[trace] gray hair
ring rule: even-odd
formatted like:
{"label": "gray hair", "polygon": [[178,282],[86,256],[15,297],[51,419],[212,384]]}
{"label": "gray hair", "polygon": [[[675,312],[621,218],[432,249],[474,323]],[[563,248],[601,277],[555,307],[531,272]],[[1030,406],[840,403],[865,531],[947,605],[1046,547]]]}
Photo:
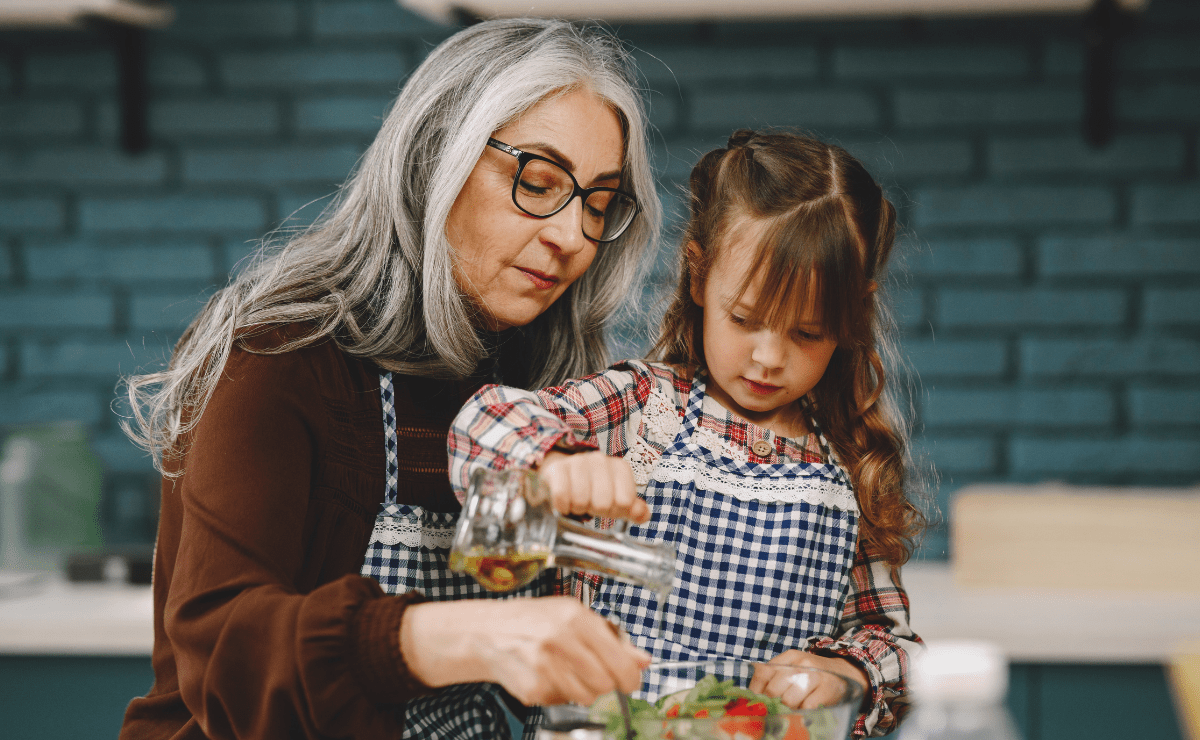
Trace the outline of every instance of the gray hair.
{"label": "gray hair", "polygon": [[535,388],[593,372],[606,365],[605,326],[641,279],[657,244],[662,215],[647,152],[647,123],[631,57],[616,38],[600,29],[551,20],[520,19],[483,22],[457,33],[436,48],[411,76],[392,106],[376,138],[328,208],[313,225],[286,239],[268,237],[256,258],[212,298],[187,329],[166,370],[124,379],[132,414],[121,426],[133,441],[151,453],[160,472],[163,456],[199,420],[235,343],[274,325],[299,323],[310,328],[281,345],[258,352],[282,353],[331,338],[345,352],[399,373],[460,378],[473,372],[487,350],[474,327],[478,312],[454,279],[454,254],[444,230],[453,203],[481,155],[488,137],[546,98],[583,87],[609,104],[620,117],[625,139],[623,187],[635,193],[642,214],[619,240],[601,245],[591,266],[551,307],[524,329],[532,355],[528,385]]}

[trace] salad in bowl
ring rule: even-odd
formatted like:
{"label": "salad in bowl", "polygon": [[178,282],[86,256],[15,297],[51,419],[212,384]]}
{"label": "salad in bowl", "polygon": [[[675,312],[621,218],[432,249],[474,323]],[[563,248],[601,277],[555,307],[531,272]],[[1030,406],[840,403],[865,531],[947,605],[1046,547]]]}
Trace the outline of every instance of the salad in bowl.
{"label": "salad in bowl", "polygon": [[[848,679],[816,669],[732,660],[717,660],[704,662],[668,662],[652,664],[643,675],[643,688],[628,699],[630,723],[628,732],[618,696],[614,693],[601,696],[589,709],[589,720],[604,727],[604,738],[615,740],[844,740],[850,733],[863,693],[861,687]],[[844,688],[837,703],[812,709],[792,709],[779,698],[754,691],[750,687],[757,672],[762,680],[766,674],[771,677],[770,686],[777,687],[783,682],[804,689],[819,676],[833,675]]]}

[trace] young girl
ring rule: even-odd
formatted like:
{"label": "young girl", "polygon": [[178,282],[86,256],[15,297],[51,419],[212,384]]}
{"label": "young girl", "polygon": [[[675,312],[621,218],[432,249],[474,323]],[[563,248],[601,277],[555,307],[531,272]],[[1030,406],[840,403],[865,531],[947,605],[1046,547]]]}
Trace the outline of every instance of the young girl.
{"label": "young girl", "polygon": [[[855,734],[883,734],[894,727],[904,707],[910,653],[920,642],[908,625],[908,603],[897,574],[925,520],[905,494],[905,433],[884,393],[883,322],[877,288],[895,236],[895,211],[864,167],[841,148],[798,136],[737,131],[722,148],[704,155],[691,174],[691,206],[680,283],[652,353],[658,361],[627,361],[599,374],[534,393],[487,385],[460,411],[450,434],[451,480],[460,496],[476,466],[539,468],[561,512],[607,511],[645,522],[628,530],[637,537],[674,543],[678,554],[676,584],[666,604],[664,630],[657,631],[657,596],[645,589],[608,580],[598,583],[591,602],[600,614],[619,617],[633,641],[662,661],[729,657],[817,667],[848,677],[867,689]],[[786,704],[808,707],[831,701],[837,688],[833,678],[802,696],[783,695]]]}

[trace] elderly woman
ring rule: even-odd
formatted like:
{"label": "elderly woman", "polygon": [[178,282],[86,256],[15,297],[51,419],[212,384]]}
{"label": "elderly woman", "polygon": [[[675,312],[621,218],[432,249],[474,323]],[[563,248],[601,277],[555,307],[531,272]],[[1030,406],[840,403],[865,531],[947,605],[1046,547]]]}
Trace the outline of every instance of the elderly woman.
{"label": "elderly woman", "polygon": [[[439,46],[409,79],[359,167],[319,222],[264,256],[212,299],[179,342],[168,370],[127,380],[135,415],[126,431],[155,455],[164,477],[154,579],[154,687],[128,707],[121,738],[498,737],[518,725],[526,705],[590,700],[615,687],[634,690],[648,656],[615,637],[605,622],[544,576],[521,593],[538,599],[490,600],[471,580],[447,570],[448,537],[460,507],[447,482],[446,437],[454,412],[486,381],[540,387],[604,367],[606,321],[621,304],[655,243],[660,217],[646,150],[645,118],[627,56],[615,40],[602,33],[552,21],[500,21],[465,29]],[[630,515],[627,499],[590,514]]]}

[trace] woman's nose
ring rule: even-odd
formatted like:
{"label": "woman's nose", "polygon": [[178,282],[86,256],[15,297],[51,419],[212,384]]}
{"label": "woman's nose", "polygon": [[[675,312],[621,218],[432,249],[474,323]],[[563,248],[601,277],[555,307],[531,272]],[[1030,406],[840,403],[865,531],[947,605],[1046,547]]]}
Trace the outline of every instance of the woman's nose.
{"label": "woman's nose", "polygon": [[548,232],[543,235],[545,239],[555,245],[559,251],[568,256],[580,252],[589,245],[589,240],[583,235],[583,207],[582,198],[577,196],[573,198],[563,209],[546,220]]}

